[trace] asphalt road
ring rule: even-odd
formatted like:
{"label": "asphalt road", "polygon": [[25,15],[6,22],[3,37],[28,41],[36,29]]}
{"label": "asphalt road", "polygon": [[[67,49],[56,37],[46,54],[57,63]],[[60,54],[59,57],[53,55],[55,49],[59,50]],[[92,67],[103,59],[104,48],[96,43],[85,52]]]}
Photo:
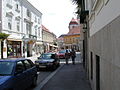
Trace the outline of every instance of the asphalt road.
{"label": "asphalt road", "polygon": [[[31,88],[31,87],[26,90],[41,90],[46,83],[56,74],[57,74],[60,69],[65,65],[65,59],[61,59],[60,62],[61,64],[59,68],[58,68],[54,71],[41,71],[37,73],[39,73],[37,82],[37,86],[35,88]],[[81,63],[82,61],[83,60],[79,58],[81,58],[80,53],[81,52],[77,52],[76,55],[76,63]],[[72,64],[72,62],[70,58],[69,60],[69,64]]]}

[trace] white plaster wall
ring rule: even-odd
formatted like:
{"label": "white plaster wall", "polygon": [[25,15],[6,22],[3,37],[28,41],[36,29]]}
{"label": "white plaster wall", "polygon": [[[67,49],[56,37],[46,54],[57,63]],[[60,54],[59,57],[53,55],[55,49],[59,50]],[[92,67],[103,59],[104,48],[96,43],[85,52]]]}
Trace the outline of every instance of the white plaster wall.
{"label": "white plaster wall", "polygon": [[97,32],[110,22],[116,18],[116,17],[120,15],[120,0],[109,0],[106,6],[104,3],[102,10],[101,8],[101,10],[98,15],[95,16],[95,21],[93,22],[91,27],[90,28],[90,36],[91,36]]}

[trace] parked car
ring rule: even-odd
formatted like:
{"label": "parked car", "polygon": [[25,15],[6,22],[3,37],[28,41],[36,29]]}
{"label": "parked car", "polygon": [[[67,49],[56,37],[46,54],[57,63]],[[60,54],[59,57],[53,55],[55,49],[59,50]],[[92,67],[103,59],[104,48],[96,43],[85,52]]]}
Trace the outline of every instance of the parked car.
{"label": "parked car", "polygon": [[37,69],[36,67],[31,60],[23,58],[19,58],[15,59],[15,58],[13,59],[6,59],[0,60],[0,90],[23,90],[31,86],[32,84],[34,87],[37,83]]}
{"label": "parked car", "polygon": [[50,70],[54,70],[60,65],[60,61],[56,53],[43,53],[43,55],[42,53],[40,57],[37,58],[39,59],[35,61],[36,67],[37,65],[38,70],[45,69]]}
{"label": "parked car", "polygon": [[[60,50],[58,53],[58,57],[61,59],[65,59],[65,56],[66,50]],[[71,50],[70,49],[66,49],[68,50],[68,52],[69,54]]]}

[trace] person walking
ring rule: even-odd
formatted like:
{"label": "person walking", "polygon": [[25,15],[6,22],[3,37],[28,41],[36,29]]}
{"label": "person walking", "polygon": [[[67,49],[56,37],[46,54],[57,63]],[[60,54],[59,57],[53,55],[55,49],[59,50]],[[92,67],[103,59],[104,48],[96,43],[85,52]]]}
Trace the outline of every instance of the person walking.
{"label": "person walking", "polygon": [[68,50],[66,50],[65,55],[66,64],[68,64],[69,58],[70,58],[70,54],[69,54]]}
{"label": "person walking", "polygon": [[74,49],[72,49],[71,53],[72,63],[75,64],[76,53]]}

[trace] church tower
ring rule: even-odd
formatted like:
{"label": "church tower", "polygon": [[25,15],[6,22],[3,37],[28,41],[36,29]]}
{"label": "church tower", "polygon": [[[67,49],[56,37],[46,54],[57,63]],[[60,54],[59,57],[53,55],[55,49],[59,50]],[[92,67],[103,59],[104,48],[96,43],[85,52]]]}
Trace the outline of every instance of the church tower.
{"label": "church tower", "polygon": [[68,34],[75,34],[78,33],[76,34],[80,33],[80,27],[79,20],[77,19],[72,18],[72,19],[69,24],[69,30]]}

